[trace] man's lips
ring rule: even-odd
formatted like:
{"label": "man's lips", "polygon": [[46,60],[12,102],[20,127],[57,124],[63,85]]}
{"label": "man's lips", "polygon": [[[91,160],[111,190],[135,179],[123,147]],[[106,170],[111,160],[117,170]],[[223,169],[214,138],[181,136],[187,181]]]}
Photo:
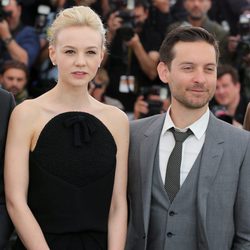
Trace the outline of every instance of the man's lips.
{"label": "man's lips", "polygon": [[207,92],[207,90],[206,89],[196,88],[192,88],[190,89],[189,90],[189,91],[201,93],[203,92]]}

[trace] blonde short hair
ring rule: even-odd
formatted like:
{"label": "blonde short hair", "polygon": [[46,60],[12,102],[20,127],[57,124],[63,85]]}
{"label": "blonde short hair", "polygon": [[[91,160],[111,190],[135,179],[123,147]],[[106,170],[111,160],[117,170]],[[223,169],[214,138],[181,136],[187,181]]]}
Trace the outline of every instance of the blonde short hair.
{"label": "blonde short hair", "polygon": [[75,7],[68,8],[64,10],[59,12],[56,18],[53,22],[48,31],[48,38],[50,45],[51,45],[55,44],[56,38],[59,31],[65,28],[75,26],[86,26],[91,28],[94,30],[99,31],[102,37],[103,43],[103,47],[105,50],[106,40],[106,31],[100,18],[90,7],[82,6],[73,6]]}

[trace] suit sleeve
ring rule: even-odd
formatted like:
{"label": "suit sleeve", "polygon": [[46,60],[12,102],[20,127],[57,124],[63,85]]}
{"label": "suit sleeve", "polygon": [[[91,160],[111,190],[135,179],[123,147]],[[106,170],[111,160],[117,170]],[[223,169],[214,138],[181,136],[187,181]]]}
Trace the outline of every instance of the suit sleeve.
{"label": "suit sleeve", "polygon": [[243,160],[239,175],[238,189],[236,198],[234,215],[235,217],[235,235],[232,250],[245,250],[250,249],[250,139],[248,136],[248,142],[246,151]]}

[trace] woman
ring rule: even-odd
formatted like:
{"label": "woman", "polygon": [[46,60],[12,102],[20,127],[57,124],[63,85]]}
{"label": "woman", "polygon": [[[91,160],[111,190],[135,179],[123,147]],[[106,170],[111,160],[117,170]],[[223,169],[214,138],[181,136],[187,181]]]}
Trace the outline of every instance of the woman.
{"label": "woman", "polygon": [[244,119],[243,128],[244,129],[248,131],[250,131],[250,104],[249,102],[245,113]]}
{"label": "woman", "polygon": [[103,104],[94,99],[88,92],[88,83],[93,79],[102,60],[105,47],[105,32],[100,18],[88,7],[81,6],[66,9],[59,14],[49,30],[49,53],[52,63],[58,67],[58,83],[53,89],[38,98],[24,102],[14,109],[10,122],[6,149],[5,180],[7,208],[20,239],[16,245],[16,249],[43,250],[47,249],[60,250],[68,249],[73,250],[83,249],[88,250],[106,249],[113,250],[124,249],[126,233],[127,214],[126,199],[128,136],[128,120],[126,115],[117,108]]}

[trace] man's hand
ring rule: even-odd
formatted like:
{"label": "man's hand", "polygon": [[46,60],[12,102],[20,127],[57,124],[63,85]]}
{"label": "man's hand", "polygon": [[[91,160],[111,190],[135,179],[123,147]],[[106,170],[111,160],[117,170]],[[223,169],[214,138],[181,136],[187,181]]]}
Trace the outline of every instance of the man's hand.
{"label": "man's hand", "polygon": [[140,39],[137,33],[135,33],[133,37],[128,41],[126,43],[127,46],[133,48],[134,50],[139,43],[140,45]]}
{"label": "man's hand", "polygon": [[7,38],[11,37],[11,32],[10,34],[9,26],[6,20],[2,20],[0,23],[0,38],[3,40]]}
{"label": "man's hand", "polygon": [[148,103],[144,100],[144,96],[139,96],[136,101],[134,105],[134,119],[139,119],[141,115],[141,114],[145,114],[145,115],[149,112],[148,107]]}
{"label": "man's hand", "polygon": [[113,36],[116,32],[118,28],[119,29],[122,25],[123,19],[118,16],[119,12],[117,11],[113,13],[109,16],[107,23],[108,28],[108,32],[110,32]]}

